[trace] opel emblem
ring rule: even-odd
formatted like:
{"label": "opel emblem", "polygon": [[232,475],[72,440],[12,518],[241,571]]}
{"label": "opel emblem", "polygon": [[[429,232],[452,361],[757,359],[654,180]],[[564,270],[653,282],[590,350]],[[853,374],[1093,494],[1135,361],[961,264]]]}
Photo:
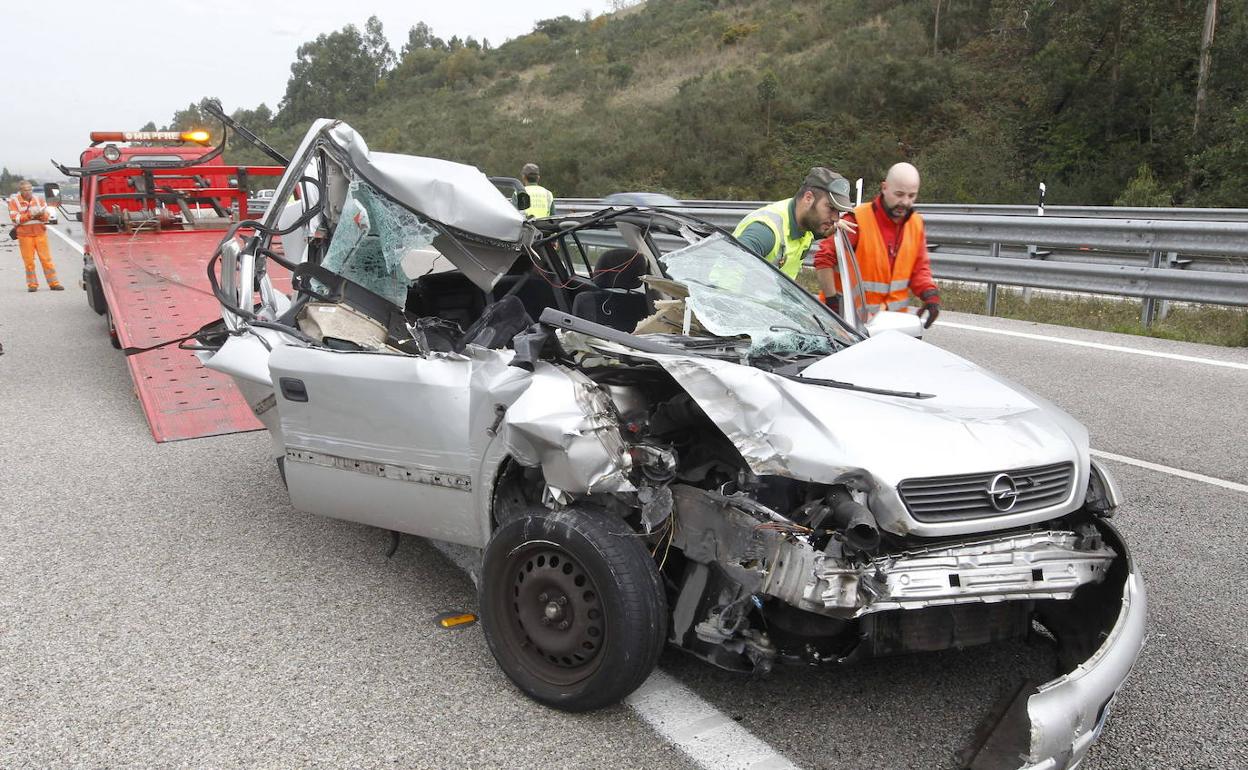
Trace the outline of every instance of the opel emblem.
{"label": "opel emblem", "polygon": [[997,511],[1006,512],[1014,507],[1018,499],[1018,492],[1016,483],[1008,474],[1002,473],[995,476],[988,485],[987,491],[991,504]]}

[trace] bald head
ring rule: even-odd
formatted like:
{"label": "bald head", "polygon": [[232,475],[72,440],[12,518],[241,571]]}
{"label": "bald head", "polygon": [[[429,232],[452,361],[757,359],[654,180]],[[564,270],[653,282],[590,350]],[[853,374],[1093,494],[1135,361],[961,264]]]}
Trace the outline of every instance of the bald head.
{"label": "bald head", "polygon": [[881,196],[887,213],[892,220],[899,222],[908,216],[917,199],[920,186],[920,176],[916,167],[909,163],[901,162],[890,167],[884,180],[881,184]]}

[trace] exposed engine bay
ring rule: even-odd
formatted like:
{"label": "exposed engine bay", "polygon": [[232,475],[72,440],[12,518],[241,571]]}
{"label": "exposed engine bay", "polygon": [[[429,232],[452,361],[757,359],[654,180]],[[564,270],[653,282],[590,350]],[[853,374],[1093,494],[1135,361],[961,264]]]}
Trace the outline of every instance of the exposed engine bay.
{"label": "exposed engine bay", "polygon": [[516,468],[499,483],[495,513],[500,519],[533,505],[585,505],[614,509],[633,523],[659,561],[672,609],[670,641],[720,666],[741,671],[768,671],[774,663],[844,662],[862,657],[969,647],[1028,635],[1038,610],[1070,601],[1081,588],[1104,582],[1118,554],[1088,511],[989,536],[930,539],[904,536],[882,529],[868,506],[873,482],[864,474],[849,474],[837,483],[822,484],[753,474],[735,447],[692,399],[659,367],[633,364],[625,370],[603,365],[583,373],[602,392],[596,406],[609,414],[627,473],[614,492],[574,496],[552,488],[535,472]]}

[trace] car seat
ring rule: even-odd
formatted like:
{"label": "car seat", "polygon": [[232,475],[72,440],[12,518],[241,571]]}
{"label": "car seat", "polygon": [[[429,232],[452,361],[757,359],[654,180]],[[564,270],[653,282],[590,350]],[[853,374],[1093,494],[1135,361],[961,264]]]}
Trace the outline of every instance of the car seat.
{"label": "car seat", "polygon": [[576,316],[626,332],[632,332],[638,323],[648,314],[647,301],[641,278],[648,272],[647,262],[641,254],[631,249],[621,248],[606,251],[599,259],[591,277],[595,289],[580,292],[574,299],[572,312]]}

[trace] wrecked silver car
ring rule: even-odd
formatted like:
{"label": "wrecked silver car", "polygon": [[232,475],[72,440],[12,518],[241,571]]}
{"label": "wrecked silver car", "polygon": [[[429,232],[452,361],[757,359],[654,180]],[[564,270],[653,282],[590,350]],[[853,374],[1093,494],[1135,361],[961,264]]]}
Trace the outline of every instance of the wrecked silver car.
{"label": "wrecked silver car", "polygon": [[[882,325],[918,330],[903,317],[862,318],[851,287],[847,316],[838,316],[719,229],[672,211],[617,206],[589,215],[527,220],[474,168],[438,160],[374,152],[343,122],[320,121],[309,130],[254,238],[227,237],[210,268],[224,320],[199,336],[206,365],[232,376],[271,436],[273,455],[295,508],[484,549],[479,586],[482,627],[497,662],[518,687],[541,703],[576,712],[615,703],[645,681],[667,643],[733,671],[765,673],[778,663],[814,664],[986,644],[1037,633],[1055,641],[1060,669],[1050,682],[1019,693],[983,744],[972,766],[1066,768],[1078,763],[1097,734],[1144,641],[1145,594],[1126,545],[1110,522],[1120,495],[1107,469],[1090,457],[1086,429],[1050,403],[954,355]],[[274,261],[293,269],[291,297],[275,290],[267,271]],[[851,251],[840,259],[844,287],[858,283]]]}

